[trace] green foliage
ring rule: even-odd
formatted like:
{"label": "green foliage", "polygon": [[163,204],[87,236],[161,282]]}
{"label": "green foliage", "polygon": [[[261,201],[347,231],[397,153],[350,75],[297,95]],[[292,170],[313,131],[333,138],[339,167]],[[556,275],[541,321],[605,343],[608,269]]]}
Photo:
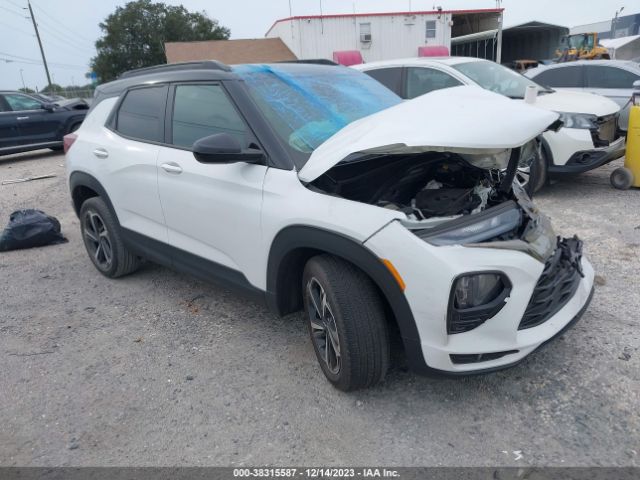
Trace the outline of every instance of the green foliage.
{"label": "green foliage", "polygon": [[40,92],[45,94],[50,93],[59,93],[63,91],[64,89],[60,85],[53,83],[40,90],[42,91]]}
{"label": "green foliage", "polygon": [[181,5],[175,6],[152,2],[151,0],[136,0],[128,3],[123,7],[119,7],[99,25],[104,35],[96,42],[97,56],[92,59],[91,66],[98,76],[100,83],[112,80],[127,70],[165,63],[164,43],[174,41],[194,41],[228,39],[230,35],[229,29],[220,26],[217,20],[207,17],[205,12],[191,13]]}
{"label": "green foliage", "polygon": [[35,90],[33,90],[27,87],[28,88],[19,88],[18,92],[19,91],[23,93],[36,93]]}

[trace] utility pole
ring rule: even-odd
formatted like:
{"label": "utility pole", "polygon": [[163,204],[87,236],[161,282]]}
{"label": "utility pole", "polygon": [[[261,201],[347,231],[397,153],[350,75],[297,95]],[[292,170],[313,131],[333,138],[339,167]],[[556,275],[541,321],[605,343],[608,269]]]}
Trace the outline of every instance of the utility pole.
{"label": "utility pole", "polygon": [[20,69],[20,74],[23,86],[23,90],[26,94],[26,87],[23,75],[23,69]]}
{"label": "utility pole", "polygon": [[623,12],[624,8],[624,6],[623,5],[620,9],[615,12],[615,16],[612,23],[612,30],[613,30],[612,34],[612,38],[616,38],[617,30],[618,19],[619,15]]}
{"label": "utility pole", "polygon": [[42,44],[39,33],[36,21],[34,15],[33,10],[29,1],[28,2],[28,7],[32,21],[35,31],[39,46],[43,62],[47,78],[48,84],[51,88],[51,84],[52,84],[46,59]]}
{"label": "utility pole", "polygon": [[[496,63],[501,64],[502,45],[502,41],[503,19],[503,10],[500,13],[498,29],[497,36],[496,59],[495,58]],[[502,0],[496,0],[496,5],[499,10]]]}

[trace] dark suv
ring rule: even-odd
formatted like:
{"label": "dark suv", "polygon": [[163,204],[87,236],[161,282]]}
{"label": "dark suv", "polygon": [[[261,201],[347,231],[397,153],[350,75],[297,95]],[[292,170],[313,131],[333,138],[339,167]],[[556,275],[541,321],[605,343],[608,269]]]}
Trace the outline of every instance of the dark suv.
{"label": "dark suv", "polygon": [[0,155],[4,155],[45,148],[50,148],[56,150],[62,150],[63,136],[76,130],[85,118],[88,108],[88,104],[80,99],[65,100],[53,102],[46,102],[24,93],[12,91],[0,91]]}

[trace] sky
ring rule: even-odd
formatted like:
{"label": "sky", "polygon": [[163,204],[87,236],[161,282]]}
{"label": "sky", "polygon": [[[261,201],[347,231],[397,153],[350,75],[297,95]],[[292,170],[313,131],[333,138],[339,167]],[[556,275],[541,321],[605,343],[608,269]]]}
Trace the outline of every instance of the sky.
{"label": "sky", "polygon": [[[461,9],[495,8],[496,0],[261,0],[164,0],[164,4],[183,5],[190,11],[203,11],[231,30],[231,38],[258,38],[263,36],[275,20],[289,16],[289,1],[293,15],[314,15],[320,13],[320,3],[324,14],[340,13],[431,10],[440,5],[446,10]],[[98,24],[127,0],[30,0],[39,27],[53,82],[64,86],[85,84],[90,60],[95,54],[94,42],[102,35]],[[27,0],[0,0],[0,89],[18,89],[24,84],[28,87],[42,89],[47,83],[33,26],[26,10]],[[639,13],[636,0],[600,0],[596,2],[580,0],[504,0],[502,5],[505,9],[504,26],[537,20],[571,27],[610,19],[620,7],[626,6],[624,14]]]}

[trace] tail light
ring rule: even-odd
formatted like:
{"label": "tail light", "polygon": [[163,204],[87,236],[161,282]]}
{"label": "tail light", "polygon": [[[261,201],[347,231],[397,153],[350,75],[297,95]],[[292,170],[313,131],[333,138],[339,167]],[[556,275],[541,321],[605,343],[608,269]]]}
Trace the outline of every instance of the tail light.
{"label": "tail light", "polygon": [[71,147],[78,137],[79,136],[75,133],[69,133],[63,137],[63,149],[65,154],[68,152]]}

